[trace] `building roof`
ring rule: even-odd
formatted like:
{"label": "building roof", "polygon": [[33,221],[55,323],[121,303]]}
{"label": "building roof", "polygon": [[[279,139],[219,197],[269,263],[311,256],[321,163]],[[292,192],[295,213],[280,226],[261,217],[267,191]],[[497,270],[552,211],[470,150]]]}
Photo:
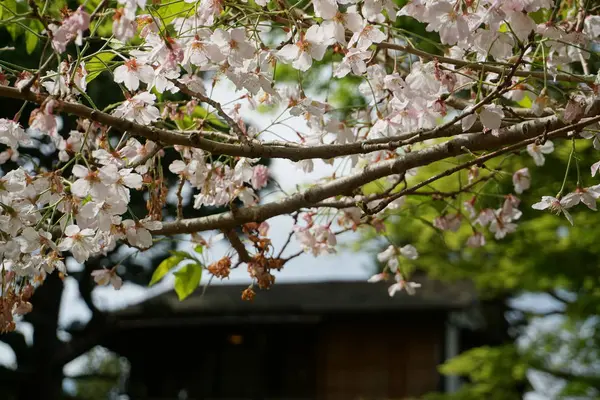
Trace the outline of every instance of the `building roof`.
{"label": "building roof", "polygon": [[413,296],[401,291],[393,297],[388,296],[387,287],[391,282],[369,283],[362,281],[334,281],[291,283],[277,283],[269,290],[258,290],[254,301],[245,301],[241,299],[241,293],[248,285],[211,284],[204,292],[201,287],[187,299],[179,301],[175,293],[170,291],[117,312],[120,320],[140,320],[160,319],[164,323],[165,319],[177,317],[176,319],[202,317],[205,322],[209,318],[220,324],[231,318],[239,322],[239,317],[275,315],[315,315],[349,313],[382,312],[393,312],[415,310],[448,310],[464,308],[473,304],[475,300],[474,286],[468,282],[444,283],[421,276],[416,280],[422,285]]}

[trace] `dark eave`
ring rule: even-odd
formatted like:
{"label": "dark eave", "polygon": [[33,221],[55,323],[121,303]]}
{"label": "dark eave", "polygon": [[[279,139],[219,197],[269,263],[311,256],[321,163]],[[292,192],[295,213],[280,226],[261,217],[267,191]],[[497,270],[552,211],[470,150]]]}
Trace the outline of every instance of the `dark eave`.
{"label": "dark eave", "polygon": [[338,281],[291,283],[278,283],[268,290],[258,290],[255,299],[251,302],[241,300],[241,293],[248,285],[213,284],[204,291],[200,287],[192,296],[180,302],[174,292],[168,292],[122,310],[115,314],[120,321],[134,320],[144,326],[144,320],[152,325],[151,320],[161,320],[163,324],[168,324],[168,318],[178,319],[179,323],[187,318],[192,325],[197,318],[214,323],[232,323],[228,320],[253,319],[263,319],[270,315],[274,318],[285,316],[296,318],[333,314],[391,313],[403,311],[447,311],[464,308],[473,304],[476,299],[473,284],[466,282],[444,283],[421,276],[416,280],[422,285],[413,296],[401,291],[393,297],[388,296],[387,287],[393,282],[368,283],[364,281]]}

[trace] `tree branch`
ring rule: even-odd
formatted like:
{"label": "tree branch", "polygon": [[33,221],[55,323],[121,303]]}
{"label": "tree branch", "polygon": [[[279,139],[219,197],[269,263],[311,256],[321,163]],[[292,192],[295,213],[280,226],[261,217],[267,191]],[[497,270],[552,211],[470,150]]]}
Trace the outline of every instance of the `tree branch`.
{"label": "tree branch", "polygon": [[[455,135],[463,133],[460,125],[445,126],[444,129],[436,128],[428,131],[422,130],[391,137],[372,139],[366,141],[347,144],[335,144],[306,147],[298,146],[266,145],[256,140],[235,144],[218,142],[204,138],[200,135],[187,135],[173,131],[140,125],[82,105],[55,99],[56,108],[64,112],[109,126],[123,132],[127,131],[165,145],[179,145],[198,148],[211,153],[251,158],[278,158],[296,161],[308,159],[326,159],[357,154],[365,154],[376,151],[389,150],[394,150],[402,146],[429,139]],[[6,86],[0,86],[0,97],[14,98],[40,104],[47,100],[49,96],[28,92],[22,93],[17,89]],[[475,124],[473,129],[481,129],[481,124]]]}
{"label": "tree branch", "polygon": [[[485,71],[497,73],[499,75],[505,75],[511,68],[496,67],[492,65],[450,58],[431,54],[421,50],[408,46],[391,43],[382,42],[375,45],[378,47],[407,52],[430,60],[438,60],[438,62],[472,69],[481,70],[483,65],[485,66]],[[592,84],[594,83],[594,76],[582,76],[573,74],[557,73],[555,81],[578,82]],[[544,80],[545,76],[544,71],[520,71],[515,71],[514,76],[523,77],[531,77]]]}
{"label": "tree branch", "polygon": [[[260,222],[278,215],[287,214],[302,208],[309,207],[328,198],[344,193],[348,193],[365,184],[389,175],[400,174],[412,168],[428,165],[434,162],[474,151],[491,150],[515,144],[525,145],[536,141],[537,137],[552,129],[547,138],[565,136],[571,131],[599,121],[600,117],[587,118],[576,124],[567,126],[555,116],[534,121],[527,121],[502,130],[498,136],[487,134],[478,134],[462,135],[452,140],[419,151],[408,153],[400,158],[367,166],[363,171],[322,185],[315,186],[303,192],[292,195],[285,199],[257,206],[242,208],[233,213],[229,212],[210,216],[164,223],[161,229],[153,231],[157,234],[190,233],[215,229],[230,229],[241,224],[251,222]],[[596,101],[587,115],[599,113],[600,101]],[[477,159],[474,163],[481,162]]]}
{"label": "tree branch", "polygon": [[240,261],[247,263],[253,259],[249,254],[245,246],[240,239],[233,229],[225,229],[222,231],[238,254]]}
{"label": "tree branch", "polygon": [[[480,70],[484,67],[486,72],[492,72],[501,75],[505,75],[513,65],[506,64],[506,68],[492,65],[488,63],[466,61],[428,53],[410,46],[405,46],[395,43],[381,42],[373,44],[378,48],[397,50],[412,54],[430,60],[436,60],[441,63],[448,64],[471,69]],[[579,82],[583,83],[594,84],[595,76],[584,76],[573,74],[558,73],[554,78],[556,81],[573,82]],[[538,79],[544,80],[545,76],[544,71],[516,71],[513,76],[526,77],[532,77]],[[278,16],[274,16],[273,20],[280,23],[287,24],[293,23],[289,19]],[[307,28],[312,25],[305,20],[300,21],[293,21],[294,25],[299,25]]]}
{"label": "tree branch", "polygon": [[236,134],[240,140],[247,141],[248,139],[246,134],[242,130],[238,124],[223,110],[221,104],[198,92],[193,91],[183,84],[172,78],[171,81],[182,93],[186,94],[191,97],[194,97],[201,101],[210,105],[216,110],[218,115],[222,117],[226,122],[227,124]]}

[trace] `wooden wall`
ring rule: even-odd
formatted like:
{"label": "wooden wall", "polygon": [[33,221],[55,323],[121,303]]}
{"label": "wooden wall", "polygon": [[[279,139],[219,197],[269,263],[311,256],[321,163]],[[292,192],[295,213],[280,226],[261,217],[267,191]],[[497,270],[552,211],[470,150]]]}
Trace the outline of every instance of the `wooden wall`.
{"label": "wooden wall", "polygon": [[354,320],[332,322],[322,327],[320,336],[317,367],[318,373],[318,398],[324,400],[342,400],[401,399],[420,395],[438,389],[440,378],[436,367],[441,362],[444,332],[443,327],[443,319],[416,322],[409,319],[400,319],[396,318],[388,320]]}
{"label": "wooden wall", "polygon": [[[142,330],[133,332],[128,347],[132,367],[130,383],[130,395],[135,399],[175,399],[180,390],[185,389],[189,400],[212,399],[261,400],[265,399],[296,400],[375,400],[404,399],[439,389],[440,378],[436,368],[442,360],[444,329],[444,315],[423,313],[419,316],[397,315],[326,317],[321,322],[309,324],[274,324],[184,327],[173,329]],[[240,335],[244,340],[236,344],[230,341],[231,335]]]}

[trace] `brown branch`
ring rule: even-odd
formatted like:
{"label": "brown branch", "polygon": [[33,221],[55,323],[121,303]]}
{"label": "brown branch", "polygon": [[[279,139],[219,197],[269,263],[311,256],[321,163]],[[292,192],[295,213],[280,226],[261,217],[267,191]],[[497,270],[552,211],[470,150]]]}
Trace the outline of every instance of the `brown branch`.
{"label": "brown branch", "polygon": [[[487,134],[463,135],[451,140],[422,150],[409,153],[400,158],[369,165],[361,172],[320,185],[315,186],[305,191],[290,196],[283,200],[262,205],[243,208],[236,210],[235,215],[230,212],[204,217],[164,223],[161,229],[154,231],[155,234],[190,233],[214,229],[230,229],[246,222],[260,222],[279,215],[292,213],[302,208],[311,207],[324,200],[342,193],[348,193],[363,185],[389,175],[400,174],[409,169],[426,165],[451,157],[476,151],[496,149],[503,146],[517,145],[516,148],[534,142],[548,130],[552,130],[546,137],[564,137],[569,132],[600,120],[600,101],[596,101],[587,113],[595,117],[587,118],[576,124],[567,126],[556,117],[548,117],[533,121],[527,121],[502,130],[498,136]],[[429,180],[404,191],[415,190],[433,181]],[[498,155],[513,150],[505,148],[492,154]],[[481,160],[475,160],[460,167],[474,165],[481,162]],[[446,176],[457,171],[446,172]]]}
{"label": "brown branch", "polygon": [[[409,46],[405,46],[393,43],[382,42],[373,44],[379,48],[403,51],[429,60],[437,60],[438,62],[476,70],[481,70],[484,66],[486,72],[492,72],[501,75],[506,75],[512,66],[512,64],[505,67],[499,67],[486,63],[474,62],[451,58],[443,56],[431,54],[425,51]],[[580,82],[590,84],[594,84],[595,77],[591,76],[585,76],[572,74],[558,73],[555,78],[556,81],[573,82]],[[531,77],[542,80],[545,79],[544,71],[515,71],[514,76],[525,77]],[[279,23],[288,24],[292,21],[288,19],[280,16],[275,16],[273,20]],[[305,21],[294,21],[302,26],[308,28],[311,24]]]}
{"label": "brown branch", "polygon": [[233,132],[237,135],[240,140],[247,141],[247,136],[240,127],[222,108],[221,104],[198,92],[192,91],[186,86],[175,79],[171,79],[171,81],[176,87],[180,89],[182,93],[186,94],[191,97],[194,97],[201,101],[210,105],[216,110],[218,115],[222,117]]}
{"label": "brown branch", "polygon": [[[436,59],[441,63],[449,64],[461,67],[479,70],[482,68],[482,64],[477,62],[473,62],[445,57],[431,54],[415,48],[392,43],[387,43],[384,42],[376,44],[377,47],[386,48],[394,50],[404,51],[424,58],[432,60]],[[556,81],[573,82],[579,82],[593,84],[594,82],[594,77],[571,74],[560,73],[556,75]],[[523,77],[532,77],[538,79],[544,79],[544,71],[525,71],[519,70],[514,72],[514,76]],[[509,70],[509,68],[498,67],[484,63],[486,72],[492,72],[501,75],[506,74]]]}
{"label": "brown branch", "polygon": [[[506,109],[508,111],[515,116],[522,118],[537,118],[541,117],[554,115],[555,113],[552,109],[548,107],[543,110],[541,115],[536,115],[530,108],[514,107],[503,105]],[[446,104],[458,110],[462,110],[471,106],[471,104],[466,100],[451,96],[445,100]]]}
{"label": "brown branch", "polygon": [[238,253],[240,261],[247,263],[253,260],[247,251],[247,249],[233,229],[224,229],[222,231],[229,241],[234,249]]}
{"label": "brown branch", "polygon": [[486,176],[480,178],[472,182],[457,190],[449,192],[435,191],[430,191],[426,192],[424,191],[420,191],[409,193],[413,195],[428,196],[436,197],[438,198],[449,197],[453,198],[459,195],[459,194],[467,192],[474,187],[479,184],[487,181],[493,178],[493,176],[499,171],[495,171],[490,174]]}
{"label": "brown branch", "polygon": [[[306,147],[294,146],[288,147],[274,144],[266,145],[256,140],[235,144],[218,142],[204,138],[200,135],[187,135],[174,131],[145,126],[93,109],[83,105],[56,99],[56,109],[77,116],[112,127],[117,130],[141,136],[164,145],[179,145],[198,148],[211,153],[250,158],[278,158],[296,161],[308,159],[326,159],[357,154],[365,154],[376,151],[387,150],[394,150],[402,146],[428,139],[454,135],[463,133],[460,125],[447,126],[443,129],[435,128],[429,131],[421,130],[392,137],[375,139],[347,144],[335,144]],[[29,92],[23,93],[18,89],[0,85],[0,97],[19,99],[42,104],[49,96]],[[480,128],[480,124],[475,124],[473,129]]]}
{"label": "brown branch", "polygon": [[440,179],[451,175],[466,168],[476,165],[480,165],[484,162],[506,153],[512,152],[535,142],[541,139],[537,136],[544,137],[558,137],[565,136],[571,131],[590,124],[600,121],[600,115],[592,118],[587,119],[584,124],[580,126],[580,123],[561,128],[549,133],[546,132],[547,128],[539,135],[503,148],[465,163],[459,165],[434,176],[411,187],[396,193],[380,203],[374,208],[370,210],[370,214],[375,214],[381,211],[394,200],[405,195],[413,193],[420,188],[428,185]]}

